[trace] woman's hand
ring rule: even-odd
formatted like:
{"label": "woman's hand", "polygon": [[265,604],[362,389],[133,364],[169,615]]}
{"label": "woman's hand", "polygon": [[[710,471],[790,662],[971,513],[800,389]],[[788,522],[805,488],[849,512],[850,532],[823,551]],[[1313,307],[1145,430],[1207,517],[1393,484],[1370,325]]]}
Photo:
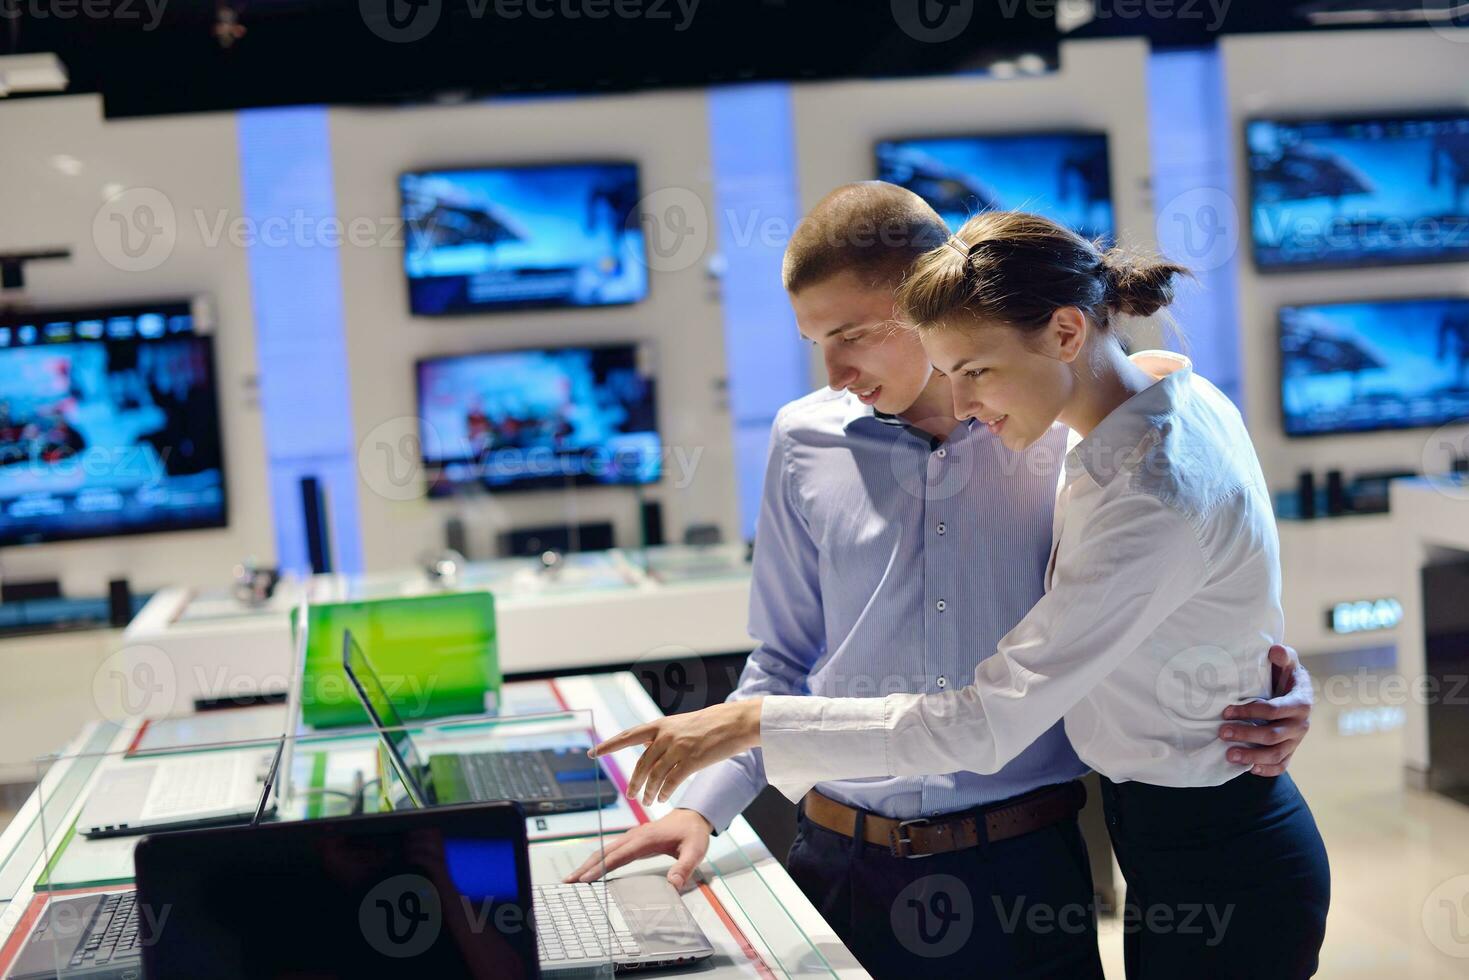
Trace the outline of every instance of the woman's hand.
{"label": "woman's hand", "polygon": [[640,798],[643,804],[666,801],[677,787],[693,773],[759,745],[762,697],[728,702],[697,711],[671,716],[626,730],[591,749],[589,754],[595,758],[639,743],[647,746],[629,780],[626,794],[630,798]]}

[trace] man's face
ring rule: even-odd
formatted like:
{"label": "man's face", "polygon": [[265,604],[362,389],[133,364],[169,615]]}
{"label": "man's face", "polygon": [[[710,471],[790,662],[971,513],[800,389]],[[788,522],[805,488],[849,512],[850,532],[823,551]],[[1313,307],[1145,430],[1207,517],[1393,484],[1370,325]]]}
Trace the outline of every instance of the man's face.
{"label": "man's face", "polygon": [[821,350],[831,389],[848,390],[879,411],[890,414],[902,413],[915,404],[930,378],[932,368],[915,331],[896,320],[892,289],[865,285],[852,273],[844,272],[807,287],[790,296],[801,335]]}

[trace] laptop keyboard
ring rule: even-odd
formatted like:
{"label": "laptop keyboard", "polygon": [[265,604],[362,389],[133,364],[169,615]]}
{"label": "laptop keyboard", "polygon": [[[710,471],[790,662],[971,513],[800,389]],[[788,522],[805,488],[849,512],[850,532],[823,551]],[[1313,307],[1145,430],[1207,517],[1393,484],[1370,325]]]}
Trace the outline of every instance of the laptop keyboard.
{"label": "laptop keyboard", "polygon": [[125,892],[107,896],[100,905],[87,933],[86,941],[78,946],[69,963],[70,968],[82,968],[105,965],[110,962],[127,958],[137,959],[141,954],[141,945],[139,937],[136,892]]}
{"label": "laptop keyboard", "polygon": [[551,775],[537,752],[511,752],[507,753],[473,753],[460,756],[461,771],[474,799],[481,800],[507,799],[523,801],[560,798],[560,794],[554,786]]}
{"label": "laptop keyboard", "polygon": [[608,901],[604,882],[534,885],[534,914],[537,932],[539,959],[544,964],[560,965],[581,960],[615,961],[641,955],[641,950],[616,903]]}

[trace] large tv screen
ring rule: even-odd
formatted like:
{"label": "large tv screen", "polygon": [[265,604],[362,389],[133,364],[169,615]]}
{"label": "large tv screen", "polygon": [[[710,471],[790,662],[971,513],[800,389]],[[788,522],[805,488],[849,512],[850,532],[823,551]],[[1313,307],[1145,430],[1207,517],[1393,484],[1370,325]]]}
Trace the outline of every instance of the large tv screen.
{"label": "large tv screen", "polygon": [[597,306],[635,303],[646,297],[648,282],[644,236],[638,209],[640,196],[637,166],[630,163],[606,162],[547,166],[423,171],[403,174],[400,181],[406,236],[404,260],[412,312],[421,316],[534,307]]}
{"label": "large tv screen", "polygon": [[0,315],[0,545],[223,526],[227,517],[224,469],[211,338],[196,334],[189,302],[174,302]]}
{"label": "large tv screen", "polygon": [[503,490],[587,484],[645,484],[660,479],[662,463],[653,378],[643,347],[624,345],[493,352],[421,360],[416,367],[423,460],[431,497],[475,489]]}
{"label": "large tv screen", "polygon": [[1259,118],[1246,123],[1253,249],[1257,266],[1263,271],[1397,264],[1469,259],[1469,113],[1280,121]]}
{"label": "large tv screen", "polygon": [[984,210],[1010,209],[1038,212],[1092,239],[1112,240],[1115,232],[1107,138],[1103,132],[1050,132],[1017,134],[897,139],[878,142],[876,149],[878,178],[910,189],[926,200],[955,231],[971,215]]}
{"label": "large tv screen", "polygon": [[1436,426],[1469,416],[1469,298],[1425,298],[1283,307],[1280,312],[1281,396],[1286,434],[1299,436]]}

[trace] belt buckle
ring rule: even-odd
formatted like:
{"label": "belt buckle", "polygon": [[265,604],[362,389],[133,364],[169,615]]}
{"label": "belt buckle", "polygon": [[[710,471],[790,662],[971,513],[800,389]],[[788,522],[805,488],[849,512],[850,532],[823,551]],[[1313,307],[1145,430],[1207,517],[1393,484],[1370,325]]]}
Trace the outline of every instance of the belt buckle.
{"label": "belt buckle", "polygon": [[911,860],[936,856],[932,853],[922,854],[904,853],[904,847],[911,849],[913,840],[904,834],[905,829],[914,826],[926,826],[931,825],[932,821],[926,818],[917,818],[898,822],[898,826],[891,834],[892,840],[891,849],[893,856]]}

